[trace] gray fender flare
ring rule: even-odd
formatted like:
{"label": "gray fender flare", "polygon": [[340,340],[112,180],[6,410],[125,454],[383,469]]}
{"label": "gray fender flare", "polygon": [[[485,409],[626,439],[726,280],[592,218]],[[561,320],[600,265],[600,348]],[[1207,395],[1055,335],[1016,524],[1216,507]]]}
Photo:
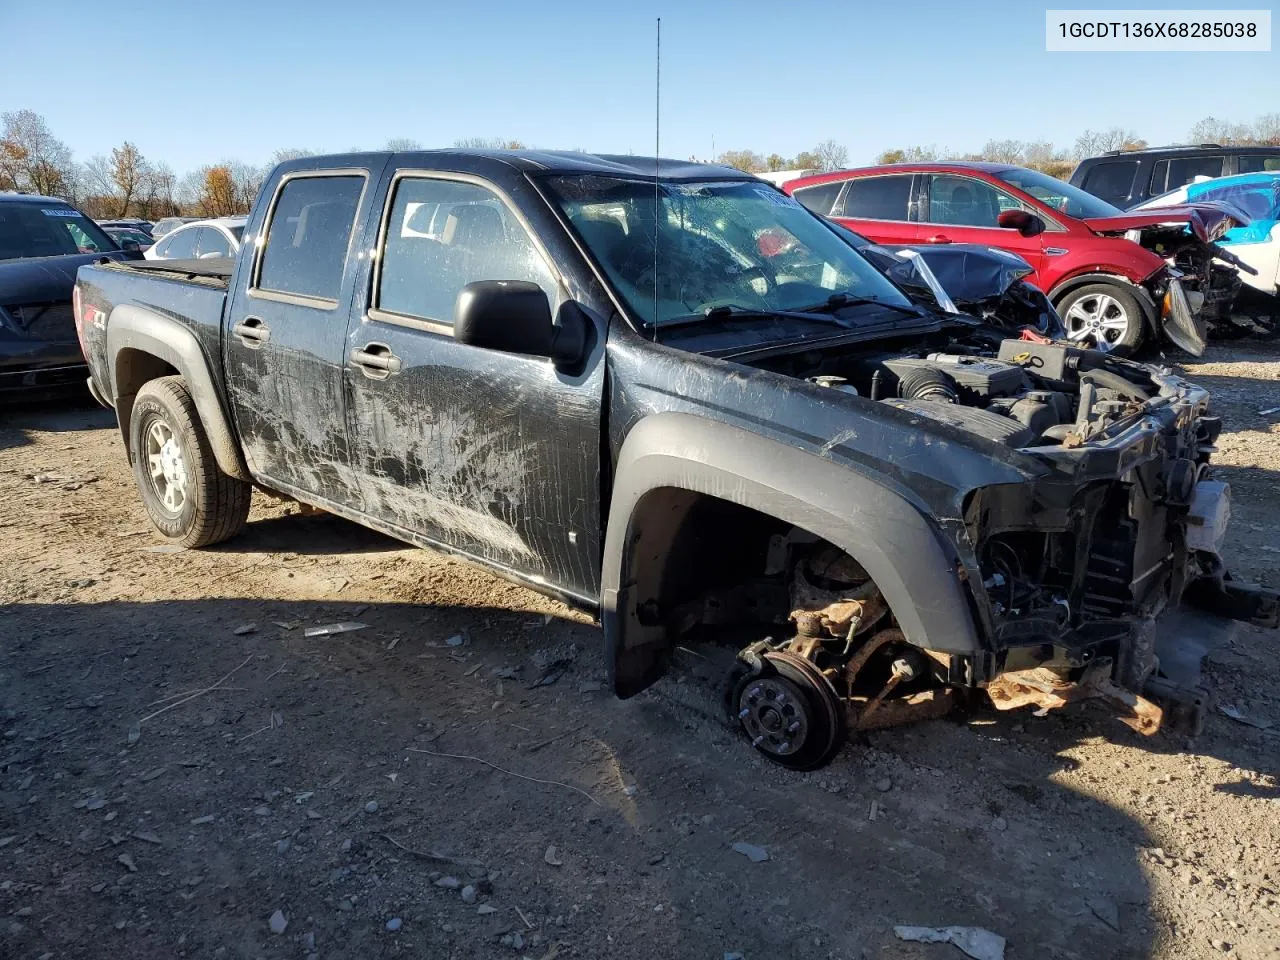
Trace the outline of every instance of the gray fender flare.
{"label": "gray fender flare", "polygon": [[1078,275],[1061,282],[1046,295],[1056,310],[1062,297],[1079,286],[1090,283],[1102,283],[1121,284],[1128,288],[1138,300],[1148,327],[1157,338],[1160,333],[1159,325],[1160,309],[1148,291],[1142,286],[1119,274],[1095,272]]}
{"label": "gray fender flare", "polygon": [[936,525],[915,505],[890,488],[820,456],[732,426],[686,414],[662,413],[641,420],[625,438],[617,463],[603,554],[601,614],[610,680],[619,696],[631,696],[658,678],[669,641],[662,626],[644,623],[636,608],[647,598],[639,597],[629,563],[642,533],[636,520],[637,508],[647,494],[667,488],[711,496],[751,508],[824,538],[849,553],[870,573],[896,616],[908,641],[919,647],[959,654],[975,654],[982,650],[953,549],[947,548]]}
{"label": "gray fender flare", "polygon": [[112,399],[127,449],[129,420],[136,388],[127,386],[134,378],[128,368],[132,350],[156,358],[176,370],[183,378],[192,397],[216,461],[224,473],[242,480],[252,480],[209,370],[209,362],[194,333],[188,328],[175,320],[134,305],[126,304],[113,308],[107,322],[106,343]]}

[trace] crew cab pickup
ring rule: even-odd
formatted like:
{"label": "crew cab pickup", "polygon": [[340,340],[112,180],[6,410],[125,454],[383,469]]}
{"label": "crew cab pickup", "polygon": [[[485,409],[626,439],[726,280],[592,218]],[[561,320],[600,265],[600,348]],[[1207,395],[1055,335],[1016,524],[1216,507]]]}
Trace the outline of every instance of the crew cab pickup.
{"label": "crew cab pickup", "polygon": [[1221,423],[1209,414],[1207,392],[1161,368],[1060,344],[1027,330],[1018,340],[967,315],[935,313],[911,301],[838,230],[772,186],[729,168],[641,158],[560,153],[432,151],[311,157],[282,163],[263,184],[235,261],[102,263],[81,268],[74,303],[95,394],[114,408],[144,506],[159,533],[188,548],[224,541],[244,528],[254,484],[421,545],[455,552],[599,617],[614,691],[631,697],[662,675],[680,638],[695,632],[735,651],[725,680],[732,715],[757,749],[781,764],[806,769],[828,761],[849,729],[941,714],[960,690],[985,690],[997,706],[1059,706],[1079,696],[1109,697],[1143,733],[1187,712],[1201,694],[1163,675],[1158,651],[1187,605],[1274,627],[1277,595],[1230,580],[1220,559],[1230,495],[1207,465]]}

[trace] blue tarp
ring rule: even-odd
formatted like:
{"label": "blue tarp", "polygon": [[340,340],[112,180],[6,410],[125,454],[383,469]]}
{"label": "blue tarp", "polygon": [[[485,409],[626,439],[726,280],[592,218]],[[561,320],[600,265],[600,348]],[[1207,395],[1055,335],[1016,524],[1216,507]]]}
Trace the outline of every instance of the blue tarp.
{"label": "blue tarp", "polygon": [[1269,241],[1271,232],[1280,218],[1280,173],[1252,173],[1214,179],[1188,185],[1186,189],[1188,202],[1223,201],[1234,204],[1253,218],[1249,225],[1228,230],[1219,242],[1224,244],[1259,243]]}

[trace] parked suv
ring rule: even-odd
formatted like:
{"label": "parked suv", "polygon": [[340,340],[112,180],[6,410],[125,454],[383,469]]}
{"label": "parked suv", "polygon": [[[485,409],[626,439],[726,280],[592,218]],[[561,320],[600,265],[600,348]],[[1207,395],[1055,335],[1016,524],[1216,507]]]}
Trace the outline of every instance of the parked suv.
{"label": "parked suv", "polygon": [[1198,177],[1216,178],[1241,173],[1280,171],[1280,146],[1222,146],[1215,143],[1154,148],[1134,151],[1113,151],[1081,161],[1071,176],[1070,183],[1120,208],[1128,208],[1192,182]]}
{"label": "parked suv", "polygon": [[971,162],[935,162],[887,165],[835,172],[788,182],[783,189],[807,207],[881,244],[980,244],[1004,249],[1023,257],[1036,271],[1029,279],[1047,295],[1066,323],[1069,338],[1105,351],[1130,352],[1161,331],[1180,347],[1197,354],[1204,350],[1204,333],[1199,316],[1207,303],[1218,312],[1233,299],[1241,284],[1233,269],[1213,270],[1212,259],[1223,254],[1211,242],[1236,223],[1222,213],[1187,206],[1127,213],[1082,190],[1036,171],[1007,164]]}

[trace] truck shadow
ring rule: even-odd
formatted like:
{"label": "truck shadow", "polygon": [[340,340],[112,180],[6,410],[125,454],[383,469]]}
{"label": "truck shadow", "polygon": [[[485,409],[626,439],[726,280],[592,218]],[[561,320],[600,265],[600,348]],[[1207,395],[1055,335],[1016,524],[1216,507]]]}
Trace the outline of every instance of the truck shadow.
{"label": "truck shadow", "polygon": [[288,514],[252,520],[242,533],[232,540],[207,549],[213,552],[228,554],[262,554],[293,553],[303,555],[334,555],[358,553],[378,553],[409,549],[407,544],[363,526],[326,513]]}
{"label": "truck shadow", "polygon": [[[0,711],[7,735],[0,749],[0,835],[11,837],[7,870],[33,912],[0,931],[16,955],[168,957],[181,937],[189,955],[266,953],[275,942],[265,918],[279,906],[290,920],[288,939],[311,932],[324,955],[374,956],[392,949],[385,921],[400,916],[406,943],[423,956],[507,955],[517,932],[532,957],[559,941],[579,956],[639,957],[752,956],[923,958],[936,955],[895,940],[893,924],[981,926],[1009,938],[1012,957],[1149,957],[1170,935],[1152,904],[1150,857],[1163,825],[1133,816],[1109,783],[1120,764],[1140,763],[1144,751],[1205,756],[1225,743],[1215,732],[1195,746],[1131,736],[1106,715],[1086,709],[1043,717],[982,711],[865,736],[822,770],[796,775],[765,762],[720,719],[714,698],[680,673],[632,701],[618,702],[602,686],[598,629],[517,609],[366,603],[356,618],[349,603],[229,599],[148,603],[11,604],[0,611]],[[434,882],[440,872],[467,876],[466,859],[496,870],[485,916]],[[366,626],[347,634],[307,638],[305,626],[356,619]],[[1269,794],[1239,776],[1221,789],[1249,799]],[[739,841],[765,848],[769,859],[757,864],[730,848]],[[1221,761],[1243,767],[1246,753],[1224,748]],[[1161,786],[1150,786],[1152,814],[1159,813]],[[237,636],[235,626],[252,621],[262,629]]]}
{"label": "truck shadow", "polygon": [[13,448],[29,444],[28,433],[32,431],[55,432],[74,432],[101,429],[116,426],[114,414],[98,405],[86,396],[36,402],[6,401],[0,408],[0,450]]}

